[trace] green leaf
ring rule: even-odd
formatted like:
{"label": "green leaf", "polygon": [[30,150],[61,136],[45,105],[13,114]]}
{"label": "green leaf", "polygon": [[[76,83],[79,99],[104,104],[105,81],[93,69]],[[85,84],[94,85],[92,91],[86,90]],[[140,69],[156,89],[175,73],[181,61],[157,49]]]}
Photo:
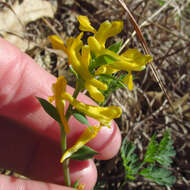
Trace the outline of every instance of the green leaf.
{"label": "green leaf", "polygon": [[138,157],[135,153],[136,146],[124,139],[121,148],[121,156],[123,161],[123,165],[125,169],[125,179],[124,183],[125,185],[127,179],[135,179],[137,175],[141,175],[147,178],[160,185],[172,186],[175,181],[175,176],[172,176],[172,173],[168,168],[172,162],[172,161],[171,157],[175,156],[175,153],[172,140],[171,139],[170,131],[168,129],[159,143],[156,141],[156,137],[157,136],[153,135],[149,144],[146,151],[144,161],[140,163]]}
{"label": "green leaf", "polygon": [[89,123],[85,115],[81,113],[76,110],[73,111],[73,116],[81,123],[86,125],[89,126]]}
{"label": "green leaf", "polygon": [[98,79],[99,80],[108,85],[106,86],[108,87],[106,91],[101,90],[102,94],[104,95],[105,99],[113,92],[119,88],[124,87],[122,88],[126,88],[126,87],[123,83],[122,81],[123,79],[126,75],[127,74],[120,74],[119,76],[115,76],[110,74],[103,74],[99,76]]}
{"label": "green leaf", "polygon": [[125,138],[122,143],[121,150],[120,148],[121,154],[121,156],[123,161],[123,165],[125,169],[125,175],[126,179],[128,179],[132,180],[136,179],[136,175],[137,175],[139,170],[141,166],[141,163],[140,165],[139,160],[137,156],[134,152],[136,148],[137,147],[130,142],[128,142],[126,138]]}
{"label": "green leaf", "polygon": [[147,150],[145,154],[144,162],[154,163],[156,158],[155,157],[157,153],[158,149],[158,143],[157,143],[155,138],[157,137],[154,135],[153,135],[149,144],[148,145]]}
{"label": "green leaf", "polygon": [[55,120],[60,123],[61,123],[61,120],[58,112],[56,108],[57,107],[55,107],[50,103],[46,100],[42,98],[37,97],[37,98],[41,105],[48,115],[49,115]]}
{"label": "green leaf", "polygon": [[154,134],[148,146],[145,156],[144,162],[147,162],[152,163],[157,162],[163,166],[166,167],[170,166],[171,162],[172,164],[172,160],[171,158],[175,156],[175,151],[173,146],[173,142],[171,138],[170,131],[166,131],[166,132],[159,145],[155,139],[155,135]]}
{"label": "green leaf", "polygon": [[75,181],[75,182],[72,186],[73,188],[77,188],[77,187],[79,184],[79,179]]}
{"label": "green leaf", "polygon": [[160,154],[156,155],[156,159],[158,163],[166,167],[170,166],[171,162],[172,164],[172,159],[170,159],[176,155],[173,145],[173,142],[171,138],[170,132],[171,131],[167,130],[159,145],[158,151],[159,153]]}
{"label": "green leaf", "polygon": [[121,41],[115,43],[111,45],[108,49],[116,53],[118,53],[118,52],[120,49],[123,42],[123,40],[119,40]]}
{"label": "green leaf", "polygon": [[139,173],[146,178],[150,179],[151,180],[160,185],[172,186],[174,184],[176,180],[175,176],[171,176],[172,172],[169,170],[165,168],[160,168],[156,166],[152,165],[151,165],[147,168],[144,169]]}
{"label": "green leaf", "polygon": [[99,154],[97,152],[89,147],[84,145],[83,147],[78,150],[78,151],[71,155],[73,156],[69,157],[76,160],[86,160],[92,158],[94,155]]}

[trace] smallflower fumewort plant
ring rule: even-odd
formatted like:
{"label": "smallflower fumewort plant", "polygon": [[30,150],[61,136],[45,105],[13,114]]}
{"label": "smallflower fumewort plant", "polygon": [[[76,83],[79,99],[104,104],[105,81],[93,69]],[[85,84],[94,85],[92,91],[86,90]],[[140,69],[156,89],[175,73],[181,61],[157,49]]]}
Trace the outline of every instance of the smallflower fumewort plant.
{"label": "smallflower fumewort plant", "polygon": [[[76,78],[76,84],[73,96],[66,91],[67,81],[63,76],[58,77],[56,82],[52,86],[52,96],[49,97],[48,101],[39,97],[38,99],[45,111],[59,123],[61,132],[61,141],[62,155],[60,155],[60,161],[63,166],[65,185],[81,189],[86,185],[77,182],[73,185],[71,185],[69,170],[69,159],[85,160],[90,158],[99,153],[85,145],[91,140],[96,137],[102,127],[110,127],[112,120],[121,116],[122,111],[120,107],[116,106],[109,106],[105,107],[101,106],[109,94],[120,87],[124,87],[130,90],[134,89],[132,71],[142,71],[152,59],[150,55],[144,55],[136,49],[128,49],[119,56],[118,52],[123,42],[117,42],[106,48],[106,42],[108,38],[113,37],[122,31],[123,27],[123,21],[114,21],[112,22],[106,21],[101,24],[97,30],[92,26],[87,16],[79,16],[78,20],[80,24],[79,28],[81,32],[78,36],[69,38],[64,42],[59,36],[55,35],[49,36],[50,43],[54,49],[62,50],[68,57],[68,63]],[[67,136],[70,131],[68,121],[71,116],[74,116],[77,120],[86,125],[86,127],[73,146],[69,147],[67,145]],[[96,105],[89,105],[82,102],[77,99],[79,93],[85,90],[88,92],[90,97],[98,104]],[[85,44],[82,39],[85,32],[92,33]],[[99,124],[95,125],[91,125],[88,121],[89,117],[97,120]],[[118,71],[122,71],[126,74],[115,75]]]}

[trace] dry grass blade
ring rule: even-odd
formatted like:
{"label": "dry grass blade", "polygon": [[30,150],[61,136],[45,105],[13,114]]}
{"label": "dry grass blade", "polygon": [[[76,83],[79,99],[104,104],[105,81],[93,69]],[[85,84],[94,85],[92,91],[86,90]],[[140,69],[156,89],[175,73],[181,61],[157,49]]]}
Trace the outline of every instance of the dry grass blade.
{"label": "dry grass blade", "polygon": [[10,9],[15,16],[16,18],[23,28],[24,32],[25,31],[25,27],[23,22],[21,20],[17,15],[13,8],[7,3],[5,2],[0,2],[2,4],[9,9]]}
{"label": "dry grass blade", "polygon": [[[164,10],[173,0],[171,0],[166,3],[158,10],[146,20],[138,27],[141,28],[149,24],[153,18],[154,18]],[[122,46],[120,50],[121,51],[124,49],[131,39],[133,37],[136,35],[136,31],[134,31],[131,36],[131,38],[127,39],[123,45]]]}
{"label": "dry grass blade", "polygon": [[[118,1],[122,6],[128,14],[131,22],[132,23],[134,27],[138,37],[143,47],[146,54],[150,54],[150,51],[147,44],[139,27],[136,21],[128,8],[123,0],[118,0]],[[168,101],[170,105],[174,112],[175,112],[173,107],[172,102],[162,81],[156,69],[156,67],[152,61],[150,64],[150,67],[153,73],[155,78],[159,85],[161,89],[164,93],[165,94]]]}

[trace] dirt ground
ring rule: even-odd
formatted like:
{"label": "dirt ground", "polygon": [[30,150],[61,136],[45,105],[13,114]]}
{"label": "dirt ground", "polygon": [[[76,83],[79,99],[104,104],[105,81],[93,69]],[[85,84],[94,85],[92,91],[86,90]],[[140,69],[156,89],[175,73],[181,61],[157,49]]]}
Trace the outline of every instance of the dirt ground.
{"label": "dirt ground", "polygon": [[[124,0],[131,11],[141,29],[152,54],[154,63],[166,89],[173,106],[174,110],[172,110],[164,93],[155,79],[149,66],[145,71],[135,74],[135,89],[131,92],[126,89],[119,89],[109,98],[105,105],[120,105],[123,111],[122,117],[116,121],[120,127],[123,138],[127,136],[128,140],[136,144],[139,157],[143,158],[147,145],[152,135],[156,133],[158,138],[162,137],[166,129],[170,127],[176,153],[171,169],[177,180],[173,187],[169,188],[158,185],[140,177],[133,181],[129,181],[124,188],[126,190],[190,190],[190,88],[190,0]],[[63,35],[64,39],[79,34],[78,25],[76,18],[80,14],[88,16],[96,28],[104,20],[123,20],[125,25],[123,31],[115,38],[110,40],[108,43],[121,39],[128,42],[124,48],[137,48],[143,51],[142,47],[136,35],[133,36],[134,28],[130,22],[127,14],[117,0],[58,0],[58,8],[54,18],[41,18],[34,22],[28,23],[26,27],[26,32],[31,35],[27,39],[38,44],[31,49],[26,51],[35,61],[41,65],[47,70],[56,76],[64,74],[73,86],[73,76],[68,71],[66,64],[67,58],[51,52],[47,49],[51,47],[47,37],[55,31]],[[97,161],[97,164],[99,176],[96,190],[111,190],[109,189],[117,190],[124,179],[124,171],[121,160],[120,153],[116,157],[108,161]]]}

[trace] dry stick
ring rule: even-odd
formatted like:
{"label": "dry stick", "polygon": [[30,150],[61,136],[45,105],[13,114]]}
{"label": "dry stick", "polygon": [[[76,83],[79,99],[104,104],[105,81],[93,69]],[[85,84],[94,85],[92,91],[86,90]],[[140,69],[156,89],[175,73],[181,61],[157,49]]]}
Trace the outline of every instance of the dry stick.
{"label": "dry stick", "polygon": [[[143,47],[146,54],[150,54],[150,51],[147,44],[139,27],[130,11],[126,5],[123,0],[118,0],[119,2],[126,11],[128,14],[130,18],[130,20],[134,27],[141,43]],[[150,67],[154,75],[154,76],[160,87],[166,96],[167,99],[169,103],[173,110],[174,112],[174,109],[172,103],[168,94],[166,90],[160,77],[159,76],[157,70],[156,72],[156,67],[152,61],[150,64]]]}
{"label": "dry stick", "polygon": [[63,37],[60,35],[54,27],[47,19],[42,17],[42,21],[53,31],[56,35],[64,41]]}
{"label": "dry stick", "polygon": [[181,39],[185,41],[190,42],[190,40],[187,36],[183,34],[183,35],[175,31],[176,32],[171,31],[165,27],[157,23],[155,23],[151,21],[147,20],[147,22],[148,22],[153,25],[154,25],[164,31],[172,35]]}
{"label": "dry stick", "polygon": [[[149,18],[145,21],[144,21],[140,26],[136,25],[140,28],[149,24],[150,21],[151,23],[151,20],[155,17],[167,7],[173,0],[171,0],[166,3],[157,11]],[[134,37],[137,32],[135,31],[134,31],[131,36],[132,37],[125,41],[125,42],[122,46],[119,52],[120,53],[129,42],[131,39],[132,38]],[[126,6],[124,2],[123,2],[125,6]],[[121,3],[120,0],[119,2]]]}
{"label": "dry stick", "polygon": [[166,58],[167,56],[167,58],[176,54],[190,47],[190,43],[189,42],[186,46],[179,48],[175,51],[173,52],[158,58],[158,59],[155,60],[156,62],[161,60],[162,59]]}
{"label": "dry stick", "polygon": [[24,30],[25,32],[25,27],[23,23],[20,18],[19,18],[14,10],[8,3],[4,2],[0,2],[2,4],[12,11],[13,15],[14,14],[18,21],[20,23]]}

